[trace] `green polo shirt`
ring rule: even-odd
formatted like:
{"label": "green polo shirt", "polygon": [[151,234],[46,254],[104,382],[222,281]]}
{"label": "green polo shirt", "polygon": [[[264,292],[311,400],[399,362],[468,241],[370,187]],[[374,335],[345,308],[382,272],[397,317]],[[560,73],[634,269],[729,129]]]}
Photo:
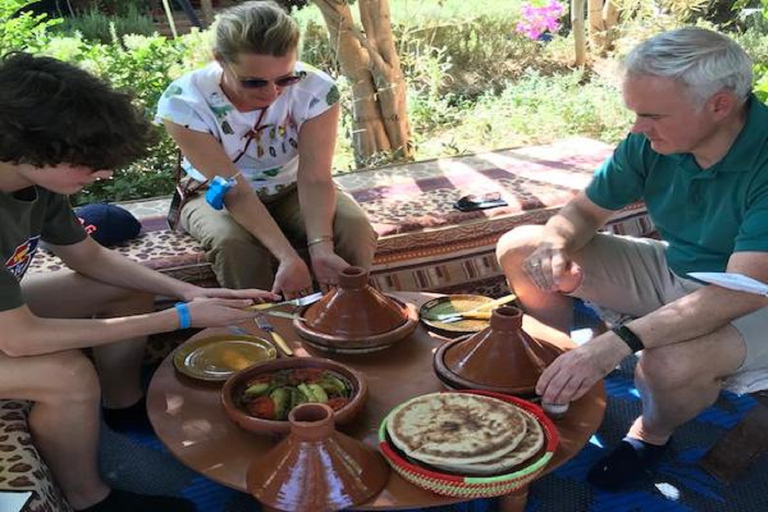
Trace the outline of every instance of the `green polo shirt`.
{"label": "green polo shirt", "polygon": [[617,210],[635,201],[644,200],[650,215],[662,239],[668,242],[667,259],[669,267],[680,277],[694,271],[724,271],[731,253],[747,251],[768,252],[768,108],[753,96],[749,101],[746,124],[725,157],[712,167],[702,170],[690,153],[663,156],[653,151],[646,137],[639,134],[632,134],[619,144],[614,153],[596,172],[586,191],[588,198],[603,208]]}

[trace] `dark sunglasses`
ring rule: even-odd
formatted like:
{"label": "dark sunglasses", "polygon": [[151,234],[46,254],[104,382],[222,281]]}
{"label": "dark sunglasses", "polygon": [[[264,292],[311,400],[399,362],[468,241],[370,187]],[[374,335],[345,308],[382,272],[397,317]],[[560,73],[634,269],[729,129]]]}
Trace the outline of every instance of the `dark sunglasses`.
{"label": "dark sunglasses", "polygon": [[273,81],[262,79],[242,79],[238,78],[238,81],[243,88],[252,89],[262,88],[266,86],[272,81],[278,87],[287,87],[295,84],[302,79],[300,75],[290,75],[273,80]]}

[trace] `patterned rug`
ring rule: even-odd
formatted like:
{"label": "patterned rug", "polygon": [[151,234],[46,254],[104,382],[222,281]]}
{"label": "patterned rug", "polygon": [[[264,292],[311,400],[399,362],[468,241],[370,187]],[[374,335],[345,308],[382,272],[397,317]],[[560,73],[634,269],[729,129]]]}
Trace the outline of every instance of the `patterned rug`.
{"label": "patterned rug", "polygon": [[[762,456],[755,461],[747,475],[729,485],[721,483],[700,468],[697,462],[727,430],[735,426],[757,403],[752,397],[723,393],[717,403],[678,430],[672,440],[672,449],[653,478],[640,482],[627,492],[609,493],[593,489],[585,480],[589,468],[621,439],[640,410],[640,401],[632,379],[636,359],[630,356],[606,378],[606,389],[609,398],[604,423],[588,445],[570,462],[535,483],[530,490],[527,512],[737,512],[759,512],[768,510],[768,458]],[[100,460],[106,478],[116,486],[141,492],[184,496],[196,502],[199,512],[242,512],[259,510],[258,505],[246,494],[224,487],[196,474],[176,461],[150,431],[137,431],[118,435],[104,427]],[[494,500],[477,500],[463,504],[429,509],[430,512],[494,512],[497,508]]]}

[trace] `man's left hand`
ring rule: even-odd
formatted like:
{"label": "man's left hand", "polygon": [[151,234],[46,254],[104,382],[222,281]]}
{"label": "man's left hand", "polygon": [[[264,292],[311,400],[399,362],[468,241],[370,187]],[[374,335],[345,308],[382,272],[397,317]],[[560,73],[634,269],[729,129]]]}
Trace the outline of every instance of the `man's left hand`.
{"label": "man's left hand", "polygon": [[620,361],[631,352],[627,346],[612,333],[606,333],[577,348],[560,355],[541,375],[536,386],[536,393],[543,397],[541,401],[558,404],[565,404],[578,399],[588,392],[597,382],[611,372]]}

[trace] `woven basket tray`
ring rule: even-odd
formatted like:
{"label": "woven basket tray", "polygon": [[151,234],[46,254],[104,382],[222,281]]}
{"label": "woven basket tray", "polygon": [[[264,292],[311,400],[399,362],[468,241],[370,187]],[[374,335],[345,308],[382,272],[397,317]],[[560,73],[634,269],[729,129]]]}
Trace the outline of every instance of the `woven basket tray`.
{"label": "woven basket tray", "polygon": [[441,495],[470,499],[500,496],[523,488],[531,482],[544,470],[554,454],[559,440],[557,429],[552,422],[537,405],[513,396],[478,390],[462,390],[458,391],[445,391],[453,393],[469,393],[493,397],[510,403],[519,407],[532,416],[541,424],[546,439],[543,452],[525,462],[524,466],[511,473],[488,476],[464,476],[445,473],[418,465],[402,456],[387,437],[386,426],[389,417],[397,407],[381,422],[379,429],[379,449],[394,470],[410,483]]}

